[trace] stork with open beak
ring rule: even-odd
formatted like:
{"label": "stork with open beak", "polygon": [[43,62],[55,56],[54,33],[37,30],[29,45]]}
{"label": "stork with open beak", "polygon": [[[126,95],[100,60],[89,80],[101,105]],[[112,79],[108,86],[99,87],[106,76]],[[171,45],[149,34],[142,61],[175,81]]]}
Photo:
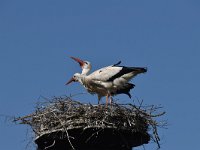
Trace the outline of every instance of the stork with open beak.
{"label": "stork with open beak", "polygon": [[89,73],[92,67],[91,68],[91,63],[88,61],[84,61],[78,58],[73,57],[69,57],[71,58],[77,62],[78,62],[82,70],[82,73],[80,74],[87,75]]}
{"label": "stork with open beak", "polygon": [[103,96],[106,96],[106,105],[108,104],[109,98],[111,104],[112,100],[112,96],[119,94],[127,94],[131,99],[130,91],[135,85],[131,83],[128,83],[131,79],[137,75],[137,74],[144,73],[148,70],[147,69],[142,67],[130,67],[120,66],[118,65],[122,62],[119,62],[116,64],[102,68],[88,75],[87,75],[91,69],[91,65],[88,61],[84,61],[78,58],[72,57],[70,57],[79,63],[82,69],[82,73],[75,73],[73,77],[66,83],[67,85],[74,81],[74,82],[78,82],[82,84],[86,89],[89,93],[98,95],[98,103]]}

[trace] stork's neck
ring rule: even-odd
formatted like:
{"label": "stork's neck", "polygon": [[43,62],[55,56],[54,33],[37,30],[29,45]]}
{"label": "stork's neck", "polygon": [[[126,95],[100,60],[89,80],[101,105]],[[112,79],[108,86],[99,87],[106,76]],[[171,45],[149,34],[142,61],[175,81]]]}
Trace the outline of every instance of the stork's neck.
{"label": "stork's neck", "polygon": [[88,68],[83,68],[82,71],[81,75],[82,74],[83,75],[87,75],[90,71],[92,69]]}
{"label": "stork's neck", "polygon": [[83,86],[85,82],[85,77],[87,76],[83,74],[79,74],[81,75],[78,77],[79,84],[80,82]]}
{"label": "stork's neck", "polygon": [[88,87],[88,80],[87,75],[85,75],[81,74],[79,82],[86,88]]}

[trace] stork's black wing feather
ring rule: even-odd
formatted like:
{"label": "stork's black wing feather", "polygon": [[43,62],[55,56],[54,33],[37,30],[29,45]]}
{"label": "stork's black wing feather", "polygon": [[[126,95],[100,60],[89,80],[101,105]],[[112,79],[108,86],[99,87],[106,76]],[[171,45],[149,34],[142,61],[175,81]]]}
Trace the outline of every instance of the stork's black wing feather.
{"label": "stork's black wing feather", "polygon": [[144,73],[148,70],[146,68],[138,67],[132,67],[118,66],[123,68],[116,74],[110,78],[109,77],[108,81],[112,81],[115,80],[115,79],[120,77],[124,75],[125,74],[127,74],[131,72],[135,72],[135,76],[136,75],[140,73]]}
{"label": "stork's black wing feather", "polygon": [[112,66],[117,66],[122,63],[121,62],[120,60],[119,62],[118,62]]}

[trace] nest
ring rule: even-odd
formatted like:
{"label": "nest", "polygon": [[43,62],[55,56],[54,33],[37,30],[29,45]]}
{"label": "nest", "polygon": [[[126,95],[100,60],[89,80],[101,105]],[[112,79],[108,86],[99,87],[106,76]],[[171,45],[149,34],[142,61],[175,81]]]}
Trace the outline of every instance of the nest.
{"label": "nest", "polygon": [[85,104],[79,102],[71,99],[71,97],[56,97],[46,102],[37,104],[36,111],[29,115],[22,117],[15,118],[15,122],[30,125],[35,134],[36,138],[36,142],[40,140],[42,136],[48,138],[50,134],[54,133],[54,138],[60,133],[62,133],[62,136],[59,134],[59,139],[63,138],[67,138],[70,146],[75,149],[71,140],[74,139],[71,130],[81,132],[78,130],[85,131],[92,129],[89,136],[85,141],[90,140],[94,135],[101,131],[111,130],[121,132],[126,132],[130,135],[137,135],[138,133],[143,136],[145,140],[141,141],[138,143],[131,144],[131,146],[137,146],[149,142],[150,136],[158,145],[160,148],[159,142],[159,138],[157,130],[157,127],[164,126],[164,123],[154,120],[155,117],[159,117],[165,113],[163,112],[155,114],[160,107],[152,106],[147,106],[143,107],[141,103],[139,107],[132,104],[118,104],[114,103],[108,106],[103,105],[99,105]]}

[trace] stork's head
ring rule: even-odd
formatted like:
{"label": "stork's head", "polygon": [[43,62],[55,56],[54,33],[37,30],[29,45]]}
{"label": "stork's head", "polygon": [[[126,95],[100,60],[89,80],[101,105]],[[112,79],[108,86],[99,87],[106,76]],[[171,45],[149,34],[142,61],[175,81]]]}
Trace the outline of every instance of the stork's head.
{"label": "stork's head", "polygon": [[81,74],[79,73],[75,73],[73,76],[66,84],[67,85],[73,82],[81,82]]}
{"label": "stork's head", "polygon": [[88,61],[84,61],[78,58],[72,57],[71,56],[72,59],[79,63],[79,64],[82,69],[82,74],[86,75],[91,69],[91,63]]}

